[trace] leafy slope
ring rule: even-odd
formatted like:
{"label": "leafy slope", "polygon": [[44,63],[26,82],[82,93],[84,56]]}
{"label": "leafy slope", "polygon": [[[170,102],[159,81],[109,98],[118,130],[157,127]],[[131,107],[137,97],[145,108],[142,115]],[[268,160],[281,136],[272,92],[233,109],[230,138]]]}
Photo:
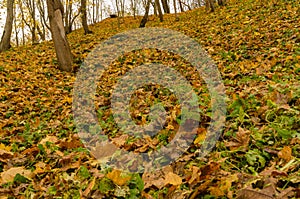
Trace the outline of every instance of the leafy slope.
{"label": "leafy slope", "polygon": [[[204,9],[198,9],[180,14],[178,22],[174,22],[174,15],[166,15],[164,23],[159,23],[158,19],[152,16],[147,26],[160,26],[180,31],[197,40],[208,52],[217,64],[225,84],[228,104],[226,123],[223,135],[212,153],[206,159],[198,159],[194,152],[199,146],[198,140],[181,159],[156,174],[147,173],[140,175],[121,174],[118,170],[105,170],[85,149],[75,133],[71,108],[73,83],[77,74],[60,72],[56,67],[55,54],[50,41],[34,46],[29,45],[0,54],[0,78],[1,82],[0,93],[0,130],[1,138],[0,149],[1,195],[13,198],[85,198],[117,197],[122,198],[211,198],[215,197],[236,198],[277,198],[300,197],[299,183],[300,147],[300,31],[300,4],[296,1],[263,1],[247,0],[242,2],[232,0],[226,7],[218,8],[216,13],[205,13]],[[169,60],[173,60],[180,71],[196,85],[201,85],[190,66],[178,57],[166,53],[153,50],[127,54],[121,63],[117,61],[113,63],[106,77],[99,85],[99,98],[95,101],[99,108],[104,107],[109,104],[109,91],[119,75],[119,71],[126,71],[132,59],[136,59],[136,65],[146,62],[160,60],[165,64],[172,64]],[[76,62],[73,67],[78,68],[80,63],[97,44],[118,32],[138,27],[139,20],[128,16],[118,29],[116,19],[108,19],[90,27],[95,34],[84,36],[82,30],[75,31],[68,36]],[[128,150],[142,150],[140,145],[149,143],[155,146],[168,141],[169,134],[165,131],[155,138],[148,140],[144,143],[139,140],[128,143],[128,136],[125,145],[122,137],[118,143]],[[120,138],[121,132],[115,133],[115,125],[111,120],[109,109],[103,109],[102,118],[107,124],[103,127],[113,140]],[[138,122],[145,123],[146,116],[137,112],[132,115]],[[151,93],[155,88],[151,87],[140,95],[152,100]],[[172,101],[172,94],[161,95],[161,100]],[[176,128],[175,117],[167,121]],[[203,136],[201,128],[198,138]],[[138,108],[144,104],[137,104]]]}

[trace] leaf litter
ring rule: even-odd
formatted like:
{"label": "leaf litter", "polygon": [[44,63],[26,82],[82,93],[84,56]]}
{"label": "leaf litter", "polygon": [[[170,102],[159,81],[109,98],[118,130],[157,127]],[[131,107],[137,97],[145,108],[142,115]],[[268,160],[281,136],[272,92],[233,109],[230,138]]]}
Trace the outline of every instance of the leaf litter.
{"label": "leaf litter", "polygon": [[[179,21],[175,22],[174,15],[166,15],[164,23],[160,23],[157,17],[151,16],[147,26],[170,28],[181,32],[197,40],[210,55],[218,66],[226,88],[227,100],[227,113],[226,124],[221,138],[212,152],[205,158],[198,158],[197,151],[205,138],[206,129],[210,122],[210,98],[205,85],[192,66],[176,55],[154,49],[148,49],[127,53],[111,64],[98,85],[95,103],[101,127],[117,147],[136,152],[152,152],[171,141],[179,125],[180,106],[175,96],[168,89],[155,85],[149,85],[137,90],[131,99],[131,115],[135,122],[141,125],[149,122],[149,108],[155,100],[163,103],[169,114],[163,130],[153,137],[138,138],[122,134],[114,122],[109,105],[112,88],[119,78],[131,69],[141,64],[157,62],[176,69],[190,82],[201,100],[201,123],[197,131],[197,136],[192,145],[177,161],[155,173],[132,174],[107,168],[105,163],[93,158],[77,136],[71,109],[73,84],[77,74],[58,71],[52,42],[45,42],[34,46],[28,45],[13,49],[1,54],[0,71],[0,171],[1,177],[0,198],[200,198],[300,198],[299,182],[300,147],[300,40],[299,25],[300,7],[298,1],[238,1],[232,0],[224,7],[219,7],[215,13],[208,13],[202,8],[179,14]],[[83,36],[83,30],[76,30],[68,36],[75,59],[74,68],[77,69],[91,50],[102,41],[119,32],[138,27],[140,18],[126,17],[118,29],[116,19],[107,19],[90,27],[95,34]],[[111,153],[105,154],[97,154],[104,157]],[[136,167],[137,163],[133,162],[131,166]]]}

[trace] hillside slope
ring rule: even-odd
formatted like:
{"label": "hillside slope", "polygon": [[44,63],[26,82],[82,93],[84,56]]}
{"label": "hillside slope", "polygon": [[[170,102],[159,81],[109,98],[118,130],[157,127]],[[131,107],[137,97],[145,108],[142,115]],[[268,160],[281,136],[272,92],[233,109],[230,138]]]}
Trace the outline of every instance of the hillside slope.
{"label": "hillside slope", "polygon": [[[179,21],[175,21],[174,15],[165,15],[165,21],[161,23],[157,17],[151,15],[146,27],[163,27],[181,32],[199,42],[217,64],[225,85],[227,98],[227,114],[225,127],[222,135],[213,151],[205,158],[199,158],[195,152],[200,146],[206,131],[205,126],[210,122],[209,107],[209,98],[202,80],[195,74],[192,66],[178,56],[153,49],[128,53],[114,62],[98,84],[96,103],[103,130],[114,140],[127,150],[139,152],[160,146],[170,141],[174,132],[167,130],[161,132],[158,136],[142,141],[128,137],[124,138],[113,121],[109,103],[112,88],[123,74],[134,66],[144,63],[159,62],[174,67],[189,80],[203,101],[204,121],[193,144],[181,159],[157,173],[131,174],[121,174],[118,170],[106,169],[104,165],[91,156],[77,136],[72,111],[72,94],[76,73],[66,73],[58,70],[52,42],[46,42],[36,45],[28,45],[0,54],[0,167],[0,195],[6,198],[200,198],[300,198],[299,184],[300,180],[300,9],[299,1],[231,0],[226,7],[218,7],[215,13],[208,13],[202,8],[179,14]],[[83,30],[77,30],[68,35],[75,61],[74,68],[78,69],[89,53],[101,42],[117,33],[138,27],[140,18],[126,17],[118,29],[117,19],[107,19],[90,27],[94,33],[90,35],[83,35]],[[134,100],[143,98],[153,100],[153,92],[157,90],[162,91],[157,98],[168,105],[169,110],[178,113],[171,94],[163,88],[150,87],[131,99],[134,107],[150,106],[148,101],[134,105]],[[142,124],[148,121],[146,109],[131,113],[137,122]],[[175,116],[167,122],[176,129],[178,123]]]}

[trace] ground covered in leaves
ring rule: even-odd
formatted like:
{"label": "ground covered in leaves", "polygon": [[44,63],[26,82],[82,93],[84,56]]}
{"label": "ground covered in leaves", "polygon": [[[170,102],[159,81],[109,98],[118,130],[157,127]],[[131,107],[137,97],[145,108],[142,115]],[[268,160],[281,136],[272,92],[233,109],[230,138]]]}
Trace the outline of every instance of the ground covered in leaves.
{"label": "ground covered in leaves", "polygon": [[[271,198],[300,198],[300,13],[299,1],[232,0],[224,7],[218,7],[215,13],[207,13],[202,8],[179,14],[179,21],[175,21],[174,15],[166,15],[162,24],[156,16],[151,16],[147,26],[168,28],[179,31],[197,40],[210,55],[219,68],[226,90],[227,112],[225,128],[213,151],[205,158],[199,158],[196,152],[199,148],[205,136],[207,126],[210,122],[210,97],[204,84],[191,65],[177,55],[152,49],[129,52],[111,64],[98,85],[95,101],[100,124],[104,131],[116,145],[130,151],[141,152],[152,151],[169,142],[176,132],[180,123],[180,109],[176,96],[167,89],[154,85],[149,85],[137,90],[131,100],[131,115],[137,124],[146,124],[149,120],[149,107],[156,101],[162,101],[168,113],[166,125],[156,136],[140,139],[122,134],[114,122],[109,105],[112,89],[120,77],[132,68],[143,63],[159,62],[176,69],[189,80],[195,91],[201,99],[201,124],[197,131],[197,136],[189,150],[177,161],[159,171],[152,173],[131,174],[108,168],[104,163],[96,160],[84,146],[76,133],[72,111],[72,94],[76,73],[66,73],[58,70],[52,42],[14,48],[0,55],[0,198],[175,198]],[[138,27],[140,18],[125,17],[118,28],[117,19],[107,19],[98,24],[91,26],[92,34],[84,36],[82,30],[75,31],[68,36],[75,60],[74,68],[78,69],[83,60],[94,47],[102,41],[119,32]]]}

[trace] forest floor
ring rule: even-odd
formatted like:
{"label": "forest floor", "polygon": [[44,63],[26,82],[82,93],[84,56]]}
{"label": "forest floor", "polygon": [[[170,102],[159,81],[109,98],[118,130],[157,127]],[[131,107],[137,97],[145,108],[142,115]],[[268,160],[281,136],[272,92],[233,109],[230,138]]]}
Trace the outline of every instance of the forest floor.
{"label": "forest floor", "polygon": [[[168,198],[262,198],[266,199],[300,198],[300,10],[299,1],[271,0],[231,0],[225,7],[217,7],[215,13],[208,13],[202,8],[179,14],[179,21],[175,21],[174,14],[164,15],[164,22],[159,22],[159,18],[151,15],[146,27],[163,27],[178,31],[196,40],[207,51],[218,67],[226,90],[227,115],[222,134],[211,153],[201,159],[196,152],[202,144],[206,134],[206,128],[210,121],[210,98],[204,83],[191,65],[179,56],[167,52],[154,49],[145,49],[127,53],[113,62],[104,74],[98,84],[95,103],[100,124],[103,130],[116,145],[127,150],[137,152],[148,152],[170,142],[179,125],[178,116],[180,110],[174,99],[174,95],[164,88],[152,85],[139,89],[131,99],[131,106],[136,109],[130,113],[137,124],[144,124],[148,122],[147,109],[155,99],[163,102],[171,113],[166,126],[155,136],[143,140],[124,135],[115,124],[109,105],[112,87],[125,72],[143,63],[158,62],[173,67],[189,80],[195,91],[201,98],[202,122],[197,131],[197,136],[187,151],[175,162],[154,173],[128,173],[111,168],[94,158],[84,146],[77,134],[72,112],[73,86],[76,79],[76,73],[61,72],[58,68],[52,41],[34,45],[28,45],[12,49],[0,55],[0,198]],[[117,19],[106,19],[90,27],[94,34],[84,35],[82,30],[77,30],[68,35],[75,62],[73,67],[77,69],[91,51],[101,42],[118,33],[138,27],[141,18],[125,17],[118,28]]]}

